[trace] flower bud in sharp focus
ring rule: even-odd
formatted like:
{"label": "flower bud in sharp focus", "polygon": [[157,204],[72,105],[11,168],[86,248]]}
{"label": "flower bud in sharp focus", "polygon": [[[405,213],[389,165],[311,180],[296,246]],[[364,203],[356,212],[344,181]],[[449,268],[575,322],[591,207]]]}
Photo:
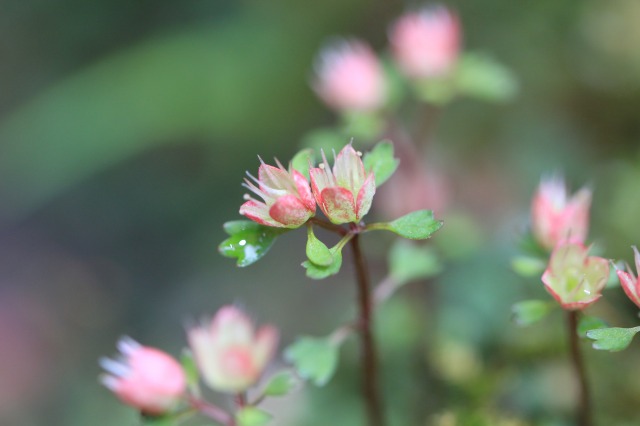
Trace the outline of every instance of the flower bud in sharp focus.
{"label": "flower bud in sharp focus", "polygon": [[273,167],[261,161],[258,174],[258,179],[247,173],[251,180],[245,178],[245,187],[263,199],[263,202],[253,199],[248,194],[244,197],[248,200],[240,207],[240,213],[252,220],[263,225],[275,227],[296,228],[302,225],[315,214],[316,205],[308,183],[305,177],[295,169],[288,171],[277,161],[278,167]]}
{"label": "flower bud in sharp focus", "polygon": [[[637,305],[640,309],[640,277],[634,276],[632,268],[628,266],[627,267],[628,272],[621,270],[617,270],[617,274],[619,278],[622,288],[631,301]],[[640,253],[635,245],[633,248],[636,268],[636,273],[640,273]]]}
{"label": "flower bud in sharp focus", "polygon": [[348,112],[370,112],[381,108],[386,100],[386,85],[383,69],[374,51],[364,42],[352,40],[339,42],[322,50],[317,61],[315,78],[312,86],[320,98],[330,107],[339,111]]}
{"label": "flower bud in sharp focus", "polygon": [[210,323],[195,327],[188,331],[188,339],[203,381],[212,389],[230,393],[236,393],[245,391],[257,382],[274,353],[277,346],[278,336],[277,330],[271,326],[263,326],[255,334],[253,324],[243,312],[233,306],[225,306],[219,310]]}
{"label": "flower bud in sharp focus", "polygon": [[166,353],[154,348],[143,346],[129,338],[125,337],[118,342],[118,347],[122,355],[117,359],[102,358],[99,363],[109,373],[101,376],[101,380],[104,385],[116,394],[120,400],[127,404],[137,408],[145,414],[156,415],[162,414],[172,409],[180,400],[183,396],[186,388],[186,379],[182,368],[176,360]]}
{"label": "flower bud in sharp focus", "polygon": [[566,241],[578,243],[584,243],[588,234],[589,218],[589,212],[591,201],[591,190],[584,188],[580,190],[570,198],[567,197],[567,191],[563,179],[556,177],[543,178],[534,197],[532,205],[532,227],[533,235],[541,246],[550,251],[559,243]]}
{"label": "flower bud in sharp focus", "polygon": [[609,279],[609,264],[607,260],[602,258],[588,255],[588,248],[581,244],[573,243],[561,243],[552,252],[548,267],[541,278],[548,292],[567,310],[581,310],[593,303],[601,297],[601,292]]}
{"label": "flower bud in sharp focus", "polygon": [[454,68],[458,58],[460,47],[460,27],[457,16],[442,6],[428,7],[421,10],[403,15],[393,24],[389,32],[389,37],[393,55],[400,68],[408,77],[419,78],[439,77],[448,73]]}
{"label": "flower bud in sharp focus", "polygon": [[349,143],[340,152],[335,159],[333,169],[329,165],[323,151],[323,161],[318,168],[312,168],[310,171],[312,191],[319,206],[330,221],[335,224],[340,224],[352,222],[357,223],[369,211],[375,191],[375,181],[373,172],[367,174],[360,156]]}

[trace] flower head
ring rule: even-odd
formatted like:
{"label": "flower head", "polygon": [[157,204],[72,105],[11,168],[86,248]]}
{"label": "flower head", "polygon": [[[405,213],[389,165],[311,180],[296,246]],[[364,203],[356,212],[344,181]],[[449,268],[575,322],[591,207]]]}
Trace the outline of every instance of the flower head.
{"label": "flower head", "polygon": [[428,7],[416,12],[408,13],[400,17],[392,26],[389,33],[389,38],[394,56],[402,71],[408,76],[414,78],[425,78],[441,76],[451,71],[457,60],[460,48],[460,27],[457,17],[445,8],[438,5],[438,7]]}
{"label": "flower head", "polygon": [[244,186],[265,201],[261,202],[252,198],[248,194],[244,197],[248,200],[240,207],[240,213],[252,220],[263,225],[275,227],[296,228],[302,225],[315,214],[316,207],[314,199],[306,179],[302,174],[292,168],[288,171],[276,160],[278,167],[274,167],[266,164],[261,160],[257,179],[248,173],[249,179],[245,179]]}
{"label": "flower head", "polygon": [[203,380],[212,389],[225,392],[234,393],[245,391],[258,381],[277,346],[278,336],[277,330],[271,326],[263,326],[254,335],[254,328],[249,318],[241,311],[233,306],[225,306],[218,311],[211,323],[192,328],[188,332],[188,339]]}
{"label": "flower head", "polygon": [[[631,301],[637,305],[640,309],[640,277],[635,277],[631,267],[627,266],[628,272],[621,270],[617,270],[617,274],[619,278],[622,288]],[[636,269],[636,273],[640,273],[640,253],[637,248],[638,247],[633,246]]]}
{"label": "flower head", "polygon": [[121,353],[121,357],[114,359],[104,358],[100,360],[101,366],[109,373],[101,376],[102,383],[113,392],[125,403],[137,408],[147,414],[158,415],[166,412],[176,405],[182,397],[186,388],[186,378],[181,366],[176,360],[166,353],[154,348],[143,346],[129,338],[125,337],[118,342],[118,347]]}
{"label": "flower head", "polygon": [[601,292],[609,278],[609,266],[608,261],[602,258],[588,255],[588,248],[581,244],[573,243],[560,243],[553,251],[547,268],[542,277],[543,282],[547,290],[566,310],[581,310],[593,303],[601,297]]}
{"label": "flower head", "polygon": [[535,238],[544,248],[550,250],[559,243],[567,241],[583,244],[587,237],[589,222],[589,210],[591,202],[591,191],[586,188],[580,190],[570,198],[568,198],[564,181],[559,177],[542,179],[532,203],[532,227]]}
{"label": "flower head", "polygon": [[316,200],[321,209],[330,221],[335,224],[339,224],[351,222],[359,222],[362,218],[369,211],[375,191],[375,181],[373,171],[367,174],[360,156],[349,143],[340,152],[335,159],[333,169],[329,165],[323,151],[323,161],[318,168],[311,168],[310,173],[312,190]]}
{"label": "flower head", "polygon": [[312,86],[321,99],[330,107],[340,111],[370,112],[383,106],[386,96],[386,88],[385,79],[382,67],[374,51],[364,42],[352,40],[339,42],[326,48],[320,53],[316,67],[316,77]]}

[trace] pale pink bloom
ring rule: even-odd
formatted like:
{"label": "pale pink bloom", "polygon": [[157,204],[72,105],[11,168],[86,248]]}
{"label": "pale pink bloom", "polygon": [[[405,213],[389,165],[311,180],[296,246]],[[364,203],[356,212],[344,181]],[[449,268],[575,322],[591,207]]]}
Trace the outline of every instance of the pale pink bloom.
{"label": "pale pink bloom", "polygon": [[240,207],[240,213],[252,220],[263,225],[275,227],[296,228],[302,225],[315,214],[316,205],[307,180],[302,174],[292,168],[288,171],[276,160],[278,167],[274,167],[266,164],[261,160],[257,179],[248,173],[251,180],[245,178],[245,187],[263,199],[263,202],[253,199],[247,194],[244,198],[248,200]]}
{"label": "pale pink bloom", "polygon": [[543,282],[547,290],[566,310],[582,310],[599,299],[609,277],[609,264],[607,260],[602,258],[588,255],[588,248],[581,244],[573,243],[561,243],[553,251],[547,268],[542,277]]}
{"label": "pale pink bloom", "polygon": [[450,72],[454,67],[459,56],[461,32],[457,16],[445,8],[438,5],[438,7],[428,7],[416,12],[407,13],[399,18],[392,26],[389,33],[389,37],[393,54],[401,70],[408,76],[412,78],[425,78],[442,76]]}
{"label": "pale pink bloom", "polygon": [[[631,301],[637,305],[640,309],[640,277],[635,277],[631,267],[627,266],[628,273],[622,270],[617,270],[617,274],[619,278],[622,288]],[[640,273],[640,253],[637,248],[638,247],[633,246],[636,269],[636,273]]]}
{"label": "pale pink bloom", "polygon": [[352,222],[357,223],[369,211],[376,188],[373,171],[367,174],[359,154],[354,149],[351,144],[347,144],[340,152],[335,159],[333,169],[329,165],[323,151],[323,161],[318,168],[311,168],[310,173],[312,190],[316,200],[321,209],[330,221],[335,224],[339,224]]}
{"label": "pale pink bloom", "polygon": [[278,339],[278,332],[273,326],[263,326],[254,333],[254,326],[248,317],[241,311],[233,306],[225,306],[218,311],[211,323],[195,327],[188,331],[188,339],[203,380],[212,389],[224,392],[234,393],[243,392],[256,383],[261,376],[276,350]]}
{"label": "pale pink bloom", "polygon": [[320,98],[330,107],[340,111],[368,112],[381,108],[386,100],[386,86],[384,73],[380,62],[374,51],[362,41],[354,40],[350,41],[343,41],[326,48],[320,53],[316,67],[316,77],[312,86]]}
{"label": "pale pink bloom", "polygon": [[109,373],[101,376],[102,383],[113,392],[123,402],[134,407],[147,414],[158,415],[171,410],[182,398],[186,389],[186,378],[182,368],[176,360],[166,353],[154,348],[143,346],[126,336],[117,343],[122,356],[117,359],[102,358],[99,363]]}
{"label": "pale pink bloom", "polygon": [[549,250],[559,243],[566,241],[578,243],[584,243],[588,234],[589,218],[589,212],[591,201],[591,191],[585,187],[569,198],[564,181],[557,177],[542,179],[532,203],[532,230],[534,236],[541,246]]}

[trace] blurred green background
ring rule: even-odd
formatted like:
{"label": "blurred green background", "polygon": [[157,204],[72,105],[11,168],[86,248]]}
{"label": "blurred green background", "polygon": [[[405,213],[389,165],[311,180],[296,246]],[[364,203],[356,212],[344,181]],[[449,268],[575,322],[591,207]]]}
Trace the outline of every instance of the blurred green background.
{"label": "blurred green background", "polygon": [[[133,425],[137,416],[97,383],[99,356],[114,354],[116,339],[123,334],[176,354],[185,343],[183,324],[235,301],[261,321],[279,325],[286,345],[298,334],[322,335],[337,326],[336,318],[348,319],[353,293],[348,266],[338,277],[317,283],[307,279],[300,265],[304,233],[285,234],[262,262],[242,270],[216,253],[224,221],[238,218],[244,170],[256,171],[259,156],[287,160],[297,149],[306,131],[336,121],[308,88],[316,52],[331,36],[357,36],[384,50],[388,24],[410,4],[400,1],[328,0],[317,2],[286,0],[80,1],[4,0],[0,18],[0,425]],[[512,69],[521,84],[518,96],[505,105],[460,99],[443,111],[434,130],[439,146],[439,166],[450,183],[451,208],[439,215],[447,223],[432,242],[449,254],[445,272],[425,285],[408,288],[380,314],[385,389],[397,425],[569,425],[574,388],[566,360],[562,317],[558,315],[522,331],[509,322],[511,303],[528,297],[548,298],[538,280],[525,281],[510,271],[509,262],[528,219],[529,200],[542,173],[562,170],[574,189],[587,182],[595,191],[591,237],[609,257],[631,261],[631,244],[640,244],[640,113],[640,3],[635,0],[541,0],[534,2],[482,0],[443,2],[458,11],[463,25],[465,48],[485,52]],[[267,405],[278,416],[275,425],[354,425],[360,413],[356,379],[357,349],[352,342],[344,349],[340,373],[329,386]],[[640,346],[638,342],[619,355],[587,351],[588,368],[595,390],[598,425],[632,425],[640,423],[640,370],[636,368]],[[619,326],[637,325],[636,311],[618,289],[611,289],[594,310]],[[385,249],[392,239],[366,236],[374,280],[385,275]]]}

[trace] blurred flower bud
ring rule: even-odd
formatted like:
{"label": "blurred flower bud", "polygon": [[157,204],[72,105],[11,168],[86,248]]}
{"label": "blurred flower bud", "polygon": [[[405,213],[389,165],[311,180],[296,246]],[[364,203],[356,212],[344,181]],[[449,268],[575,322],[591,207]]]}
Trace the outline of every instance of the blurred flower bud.
{"label": "blurred flower bud", "polygon": [[557,244],[566,241],[577,243],[584,243],[588,234],[589,218],[589,210],[591,202],[591,191],[585,188],[581,189],[568,200],[565,184],[561,178],[553,177],[542,180],[532,203],[532,229],[534,236],[541,246],[549,250],[553,249]]}
{"label": "blurred flower bud", "polygon": [[320,53],[316,67],[316,77],[312,86],[320,98],[330,107],[339,111],[348,112],[369,112],[379,109],[384,105],[386,98],[386,85],[383,69],[374,51],[365,42],[355,41],[343,41],[326,48]]}
{"label": "blurred flower bud", "polygon": [[359,154],[354,149],[351,144],[347,144],[335,158],[333,170],[329,165],[323,151],[323,161],[318,168],[312,168],[310,172],[312,191],[319,206],[330,221],[335,224],[341,224],[351,222],[359,222],[362,218],[369,211],[376,188],[373,172],[367,174]]}
{"label": "blurred flower bud", "polygon": [[117,343],[122,356],[116,360],[104,358],[99,361],[101,365],[109,374],[102,375],[101,380],[104,385],[116,394],[121,401],[138,409],[146,414],[155,415],[162,414],[172,409],[180,400],[183,396],[186,388],[186,377],[179,363],[166,353],[154,348],[143,346],[129,338],[125,337]]}
{"label": "blurred flower bud", "polygon": [[263,225],[275,227],[296,228],[304,224],[309,218],[315,214],[316,205],[308,183],[305,177],[295,169],[288,171],[277,161],[278,167],[273,167],[261,161],[258,174],[258,179],[247,173],[251,180],[245,178],[245,187],[262,198],[264,202],[253,199],[247,194],[244,198],[248,200],[240,207],[240,213],[252,220]]}
{"label": "blurred flower bud", "polygon": [[[628,272],[621,270],[617,270],[617,274],[619,278],[622,288],[631,301],[637,305],[640,309],[640,277],[635,277],[631,267],[627,266]],[[633,248],[636,268],[636,273],[640,273],[640,253],[635,245]]]}
{"label": "blurred flower bud", "polygon": [[581,244],[573,243],[561,243],[553,251],[547,268],[542,277],[542,281],[549,292],[566,310],[582,310],[599,299],[609,277],[609,265],[607,260],[602,258],[588,255],[588,248]]}
{"label": "blurred flower bud", "polygon": [[459,55],[461,34],[457,16],[445,8],[438,5],[438,7],[428,7],[416,12],[408,13],[400,17],[392,26],[389,33],[389,37],[393,54],[401,70],[408,76],[412,78],[421,78],[438,77],[449,73],[453,68]]}
{"label": "blurred flower bud", "polygon": [[249,318],[238,309],[232,306],[225,306],[219,310],[209,325],[204,325],[193,328],[188,331],[188,339],[203,380],[209,387],[215,390],[232,393],[242,392],[246,390],[257,382],[274,353],[277,346],[278,336],[277,330],[271,326],[263,326],[254,335],[254,328]]}

